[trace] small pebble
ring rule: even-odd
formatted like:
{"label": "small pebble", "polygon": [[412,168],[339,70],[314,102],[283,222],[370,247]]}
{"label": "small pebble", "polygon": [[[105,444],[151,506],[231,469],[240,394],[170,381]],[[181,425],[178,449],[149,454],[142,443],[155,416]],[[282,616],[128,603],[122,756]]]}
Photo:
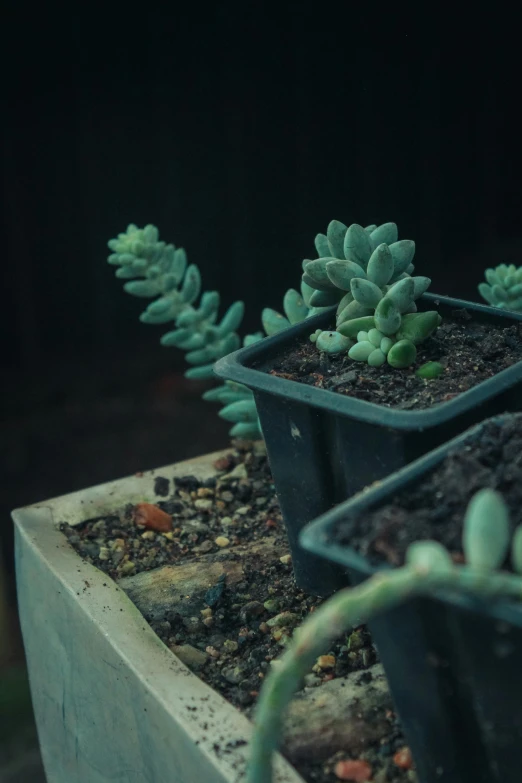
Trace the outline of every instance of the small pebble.
{"label": "small pebble", "polygon": [[147,528],[161,532],[167,532],[172,530],[173,524],[171,516],[154,505],[147,503],[139,503],[134,506],[133,518],[136,524]]}
{"label": "small pebble", "polygon": [[202,511],[207,511],[211,509],[213,505],[213,500],[206,498],[199,498],[194,501],[194,507]]}
{"label": "small pebble", "polygon": [[230,540],[226,537],[222,536],[218,536],[215,540],[215,544],[220,547],[226,547],[230,544]]}
{"label": "small pebble", "polygon": [[155,532],[152,530],[146,530],[141,536],[142,539],[147,540],[151,540],[155,539]]}
{"label": "small pebble", "polygon": [[395,753],[393,757],[393,761],[396,766],[402,769],[408,770],[412,769],[414,764],[412,755],[409,747],[405,746]]}
{"label": "small pebble", "polygon": [[110,555],[109,548],[105,546],[101,546],[99,552],[98,556],[100,560],[108,560]]}
{"label": "small pebble", "polygon": [[354,783],[364,783],[372,778],[372,768],[366,761],[358,760],[344,760],[338,762],[334,769],[334,773],[339,780],[346,781],[351,781]]}
{"label": "small pebble", "polygon": [[267,625],[271,628],[292,627],[298,624],[300,620],[299,616],[295,613],[285,611],[271,618],[267,621]]}
{"label": "small pebble", "polygon": [[219,458],[213,463],[214,468],[218,471],[225,471],[230,469],[233,464],[232,459],[230,455],[226,455]]}
{"label": "small pebble", "polygon": [[248,478],[247,470],[243,463],[239,463],[233,470],[224,476],[220,479],[221,481],[237,479],[244,479]]}
{"label": "small pebble", "polygon": [[326,670],[334,668],[336,661],[335,656],[331,655],[321,655],[317,659],[316,665],[322,670]]}
{"label": "small pebble", "polygon": [[123,575],[129,575],[135,569],[135,565],[133,561],[128,561],[124,563],[123,564],[121,568],[119,572]]}
{"label": "small pebble", "polygon": [[291,562],[291,557],[290,553],[279,558],[281,563],[285,565],[290,564]]}
{"label": "small pebble", "polygon": [[213,497],[214,495],[214,490],[210,488],[206,487],[199,487],[197,490],[196,494],[198,498],[206,498]]}
{"label": "small pebble", "polygon": [[233,653],[237,651],[239,647],[238,643],[237,642],[233,640],[227,639],[223,644],[223,649],[228,653]]}
{"label": "small pebble", "polygon": [[212,550],[213,548],[213,543],[209,540],[204,540],[198,548],[198,552],[206,553]]}
{"label": "small pebble", "polygon": [[182,645],[172,645],[170,649],[182,662],[192,670],[198,670],[202,668],[208,659],[208,655],[188,644]]}

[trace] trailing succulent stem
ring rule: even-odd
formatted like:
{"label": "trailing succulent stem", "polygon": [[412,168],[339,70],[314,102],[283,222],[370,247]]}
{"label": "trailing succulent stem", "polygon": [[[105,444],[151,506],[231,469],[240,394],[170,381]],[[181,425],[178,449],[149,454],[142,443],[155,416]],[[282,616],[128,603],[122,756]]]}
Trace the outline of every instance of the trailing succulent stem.
{"label": "trailing succulent stem", "polygon": [[250,749],[247,783],[272,783],[272,754],[277,748],[282,733],[284,713],[292,697],[319,655],[352,626],[357,626],[415,596],[430,595],[443,588],[488,599],[511,598],[522,599],[522,525],[515,532],[511,546],[511,559],[515,574],[497,571],[502,565],[509,549],[510,531],[508,512],[502,497],[491,489],[478,491],[469,504],[464,521],[463,542],[466,566],[455,565],[445,548],[433,541],[416,542],[409,547],[405,565],[400,568],[380,571],[358,587],[343,589],[327,601],[296,631],[290,645],[271,671],[262,688],[257,707],[254,733]]}
{"label": "trailing succulent stem", "polygon": [[487,282],[483,282],[479,284],[478,289],[481,295],[488,304],[499,308],[518,312],[522,312],[522,267],[517,267],[514,265],[501,264],[494,269],[492,268],[485,269],[485,277]]}
{"label": "trailing succulent stem", "polygon": [[[161,344],[168,347],[176,347],[186,351],[186,360],[191,366],[184,375],[190,379],[209,379],[214,377],[213,366],[217,360],[243,346],[249,345],[263,338],[263,332],[245,336],[242,341],[237,332],[244,317],[244,304],[240,301],[233,302],[218,323],[219,293],[215,291],[201,293],[201,274],[196,264],[188,265],[185,250],[159,240],[159,231],[154,225],[148,225],[141,229],[131,223],[125,232],[110,240],[107,247],[112,251],[107,262],[117,267],[116,277],[125,280],[124,290],[135,296],[154,299],[140,316],[141,322],[149,324],[173,323],[175,328],[165,333],[161,339]],[[230,432],[231,437],[248,438],[261,438],[262,434],[252,392],[245,386],[229,381],[204,393],[204,399],[219,402],[224,406],[218,415],[234,424]],[[284,315],[266,307],[262,313],[262,322],[265,333],[271,335],[316,313],[318,309],[308,303],[313,290],[302,282],[301,293],[291,288],[285,295],[283,303]]]}
{"label": "trailing succulent stem", "polygon": [[331,221],[326,235],[318,234],[314,242],[320,258],[303,262],[303,282],[314,290],[309,301],[314,306],[337,305],[336,331],[316,331],[310,338],[320,350],[332,354],[348,351],[350,358],[377,367],[387,363],[396,369],[412,365],[416,358],[416,346],[436,330],[441,320],[435,311],[417,313],[416,301],[429,288],[430,278],[419,276],[412,277],[415,243],[411,240],[398,240],[397,226],[393,223],[363,227],[357,224],[347,226],[338,221]]}

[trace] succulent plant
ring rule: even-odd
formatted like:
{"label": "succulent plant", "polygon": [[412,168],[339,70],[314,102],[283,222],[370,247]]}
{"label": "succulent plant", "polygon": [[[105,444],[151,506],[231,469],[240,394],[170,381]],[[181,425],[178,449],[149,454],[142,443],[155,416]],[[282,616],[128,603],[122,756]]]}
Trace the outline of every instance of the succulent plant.
{"label": "succulent plant", "polygon": [[511,537],[508,511],[501,495],[490,489],[482,489],[472,498],[465,515],[463,531],[463,543],[466,565],[457,565],[442,545],[434,541],[418,541],[408,548],[405,566],[379,572],[357,587],[343,589],[330,598],[297,629],[285,652],[264,681],[257,705],[246,783],[272,783],[272,756],[280,740],[286,708],[318,656],[350,628],[368,622],[376,615],[396,607],[406,600],[416,596],[434,594],[442,589],[449,589],[458,593],[479,596],[487,600],[506,598],[522,599],[522,525],[516,529],[511,541],[511,558],[514,574],[500,571],[510,546]]}
{"label": "succulent plant", "polygon": [[416,301],[429,287],[431,279],[421,276],[412,277],[415,243],[411,240],[399,240],[396,223],[363,227],[357,224],[346,226],[338,221],[331,221],[326,235],[318,234],[315,243],[320,258],[303,262],[303,282],[314,290],[308,301],[311,306],[325,306],[337,304],[336,330],[329,332],[316,331],[311,337],[319,349],[334,354],[347,350],[350,358],[378,367],[386,362],[399,369],[415,362],[417,344],[427,338],[439,325],[441,319],[436,312],[417,313]]}
{"label": "succulent plant", "polygon": [[[140,316],[141,322],[149,324],[163,324],[174,322],[175,328],[164,334],[161,339],[162,346],[175,347],[187,351],[186,358],[191,367],[185,373],[186,377],[194,379],[209,379],[214,377],[213,366],[217,360],[240,347],[250,345],[265,337],[262,332],[244,336],[242,342],[237,332],[244,316],[244,304],[240,301],[234,302],[218,323],[219,292],[203,292],[197,305],[201,290],[201,276],[197,265],[188,265],[185,249],[160,241],[158,228],[150,224],[141,229],[130,223],[127,230],[108,242],[111,252],[107,262],[117,267],[116,277],[125,280],[124,290],[132,295],[145,298],[155,298]],[[230,432],[231,437],[248,438],[263,437],[252,392],[243,385],[227,381],[225,383],[204,393],[203,398],[224,405],[218,415],[234,424]],[[318,309],[309,306],[310,288],[302,282],[301,293],[291,288],[285,295],[283,303],[284,315],[266,307],[262,313],[262,324],[267,335],[271,335],[316,313]]]}
{"label": "succulent plant", "polygon": [[478,289],[481,295],[488,304],[503,309],[522,312],[522,267],[517,267],[514,265],[501,264],[494,269],[492,268],[485,269],[485,277],[487,282],[483,282],[479,284]]}

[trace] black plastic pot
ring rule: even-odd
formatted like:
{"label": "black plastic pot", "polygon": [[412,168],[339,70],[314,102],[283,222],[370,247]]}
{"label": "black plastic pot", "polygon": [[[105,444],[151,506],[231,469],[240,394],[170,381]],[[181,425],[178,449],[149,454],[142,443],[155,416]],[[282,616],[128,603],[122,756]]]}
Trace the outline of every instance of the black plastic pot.
{"label": "black plastic pot", "polygon": [[[221,359],[215,366],[217,376],[244,384],[253,390],[267,448],[269,460],[289,539],[296,581],[303,590],[316,595],[328,595],[345,584],[344,573],[299,548],[298,537],[302,527],[329,509],[367,486],[399,469],[487,416],[522,409],[522,361],[448,402],[420,411],[400,411],[270,375],[269,371],[276,357],[297,341],[307,338],[316,328],[329,328],[334,320],[335,307],[328,311]],[[447,297],[424,295],[418,302],[420,310],[437,309],[443,318],[456,309],[466,308],[476,321],[506,325],[515,321],[522,322],[522,315]]]}
{"label": "black plastic pot", "polygon": [[[418,598],[382,615],[369,624],[387,676],[393,699],[415,759],[420,783],[518,783],[522,778],[522,606],[509,602],[487,603],[441,591],[436,598]],[[349,520],[385,504],[411,484],[419,485],[451,450],[462,448],[479,435],[484,426],[484,422],[408,466],[358,497],[341,504],[306,527],[299,540],[306,550],[344,568],[352,584],[363,582],[378,570],[351,548],[332,543],[332,529],[341,519]]]}

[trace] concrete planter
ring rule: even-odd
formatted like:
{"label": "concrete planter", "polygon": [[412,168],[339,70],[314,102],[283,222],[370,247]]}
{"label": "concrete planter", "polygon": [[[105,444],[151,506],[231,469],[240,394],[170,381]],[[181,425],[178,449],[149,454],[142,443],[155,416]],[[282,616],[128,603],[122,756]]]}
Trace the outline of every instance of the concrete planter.
{"label": "concrete planter", "polygon": [[[199,781],[235,783],[243,779],[252,724],[230,704],[186,668],[157,637],[124,592],[111,579],[76,554],[57,527],[63,520],[72,525],[106,514],[131,502],[155,502],[154,475],[178,476],[190,474],[205,478],[214,474],[212,464],[220,454],[213,454],[166,468],[106,484],[15,511],[18,600],[33,701],[43,760],[49,783],[195,783]],[[277,783],[303,783],[302,779],[282,757],[277,758]]]}

